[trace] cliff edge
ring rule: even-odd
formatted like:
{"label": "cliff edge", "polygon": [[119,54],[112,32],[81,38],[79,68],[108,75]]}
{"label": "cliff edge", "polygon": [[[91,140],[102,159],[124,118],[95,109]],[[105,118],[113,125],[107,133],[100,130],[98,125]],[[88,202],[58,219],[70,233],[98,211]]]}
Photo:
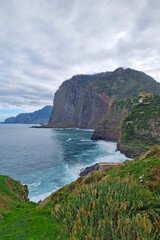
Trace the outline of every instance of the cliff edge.
{"label": "cliff edge", "polygon": [[142,72],[138,71],[129,68],[127,69],[119,68],[112,72],[107,72],[91,75],[77,75],[66,81],[61,85],[59,89],[56,93],[54,99],[54,106],[49,122],[49,127],[70,127],[87,128],[94,129],[103,118],[110,109],[114,101],[125,99],[136,96],[141,92],[149,92],[160,93],[160,83],[157,83],[154,79]]}

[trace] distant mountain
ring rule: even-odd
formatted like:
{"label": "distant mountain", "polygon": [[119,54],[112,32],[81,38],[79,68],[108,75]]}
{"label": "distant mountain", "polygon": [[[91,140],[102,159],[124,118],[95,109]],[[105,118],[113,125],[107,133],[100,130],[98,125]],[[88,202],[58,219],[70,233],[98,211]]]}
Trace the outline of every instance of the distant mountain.
{"label": "distant mountain", "polygon": [[50,106],[45,106],[45,107],[41,109],[31,113],[22,113],[16,116],[17,117],[12,117],[8,118],[3,122],[6,124],[12,123],[27,124],[43,124],[48,123],[48,121],[51,115],[52,109],[53,107],[49,105]]}
{"label": "distant mountain", "polygon": [[143,92],[147,93],[150,92],[160,94],[160,83],[156,82],[153,78],[142,72],[134,70],[129,68],[125,69],[119,68],[112,72],[105,72],[92,75],[80,75],[74,76],[70,79],[63,82],[59,89],[55,94],[53,111],[49,121],[49,127],[68,127],[89,128],[94,129],[103,118],[110,109],[114,101],[125,99],[137,96],[139,93]]}

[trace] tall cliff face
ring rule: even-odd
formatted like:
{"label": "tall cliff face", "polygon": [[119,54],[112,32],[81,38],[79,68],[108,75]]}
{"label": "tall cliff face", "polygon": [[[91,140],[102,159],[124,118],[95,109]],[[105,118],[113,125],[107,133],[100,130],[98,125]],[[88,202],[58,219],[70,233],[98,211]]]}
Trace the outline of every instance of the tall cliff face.
{"label": "tall cliff face", "polygon": [[119,100],[124,99],[138,95],[141,92],[149,92],[160,93],[160,84],[155,81],[155,80],[144,73],[130,69],[119,68],[112,72],[108,72],[91,75],[78,75],[73,77],[69,80],[65,81],[60,87],[58,91],[56,92],[54,100],[54,107],[48,124],[52,127],[68,127],[91,128],[95,128],[109,110],[114,100]]}
{"label": "tall cliff face", "polygon": [[100,122],[95,129],[91,138],[93,140],[102,140],[117,141],[119,136],[121,126],[121,122],[127,117],[130,109],[131,109],[132,103],[131,99],[127,99],[129,100],[125,100],[115,101],[108,112],[103,118]]}
{"label": "tall cliff face", "polygon": [[52,123],[59,123],[59,126],[72,126],[82,128],[94,128],[102,118],[109,108],[111,103],[112,103],[113,99],[104,94],[100,94],[96,92],[92,85],[88,82],[84,83],[78,81],[79,77],[77,79],[73,79],[65,82],[59,89],[55,94],[54,105],[54,109],[49,122]]}

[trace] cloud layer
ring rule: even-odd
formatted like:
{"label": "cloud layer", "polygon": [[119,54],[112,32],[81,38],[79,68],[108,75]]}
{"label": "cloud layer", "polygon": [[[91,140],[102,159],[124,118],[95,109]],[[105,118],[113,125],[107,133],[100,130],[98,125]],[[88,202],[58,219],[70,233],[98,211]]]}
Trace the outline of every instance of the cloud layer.
{"label": "cloud layer", "polygon": [[158,81],[160,81],[160,12],[160,0],[102,0],[74,0],[6,0],[4,1],[0,0],[0,108],[22,108],[27,110],[52,103],[54,93],[63,81],[78,73],[92,73],[111,70],[121,66],[128,67],[144,71],[152,76]]}

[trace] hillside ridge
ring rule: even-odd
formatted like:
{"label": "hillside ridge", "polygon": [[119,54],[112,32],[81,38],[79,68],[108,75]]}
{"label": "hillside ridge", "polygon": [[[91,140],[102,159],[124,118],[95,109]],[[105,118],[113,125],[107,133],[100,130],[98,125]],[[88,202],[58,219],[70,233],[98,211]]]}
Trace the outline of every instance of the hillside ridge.
{"label": "hillside ridge", "polygon": [[12,117],[5,119],[4,124],[15,123],[33,124],[41,124],[48,123],[48,121],[50,117],[52,110],[53,107],[50,105],[48,105],[46,106],[41,109],[35,111],[31,113],[23,113],[19,114],[15,117]]}
{"label": "hillside ridge", "polygon": [[142,92],[151,92],[155,93],[160,94],[160,83],[156,82],[153,78],[142,72],[134,70],[129,68],[125,69],[119,68],[111,72],[105,72],[97,74],[91,75],[77,75],[68,80],[64,81],[55,94],[54,101],[54,106],[49,122],[49,127],[70,127],[87,128],[92,129],[96,128],[98,124],[109,110],[115,100],[120,100],[129,98],[137,95]]}

